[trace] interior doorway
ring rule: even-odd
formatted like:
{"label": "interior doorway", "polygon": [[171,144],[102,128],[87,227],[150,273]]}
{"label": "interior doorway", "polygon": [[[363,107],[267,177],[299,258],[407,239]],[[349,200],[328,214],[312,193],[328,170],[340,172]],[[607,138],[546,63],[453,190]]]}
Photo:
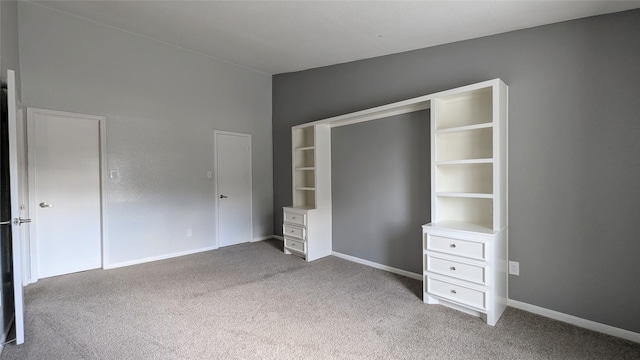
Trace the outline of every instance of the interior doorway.
{"label": "interior doorway", "polygon": [[214,138],[215,150],[214,161],[216,192],[216,230],[217,246],[222,247],[252,241],[252,196],[251,135],[247,134],[218,131],[214,131]]}
{"label": "interior doorway", "polygon": [[22,268],[21,236],[30,219],[22,217],[21,179],[18,151],[23,145],[18,136],[18,105],[16,93],[15,71],[7,70],[6,86],[2,84],[0,128],[0,264],[2,271],[2,294],[0,301],[2,308],[0,315],[0,327],[2,331],[0,335],[0,341],[6,342],[12,320],[13,321],[16,345],[24,343],[24,310],[23,287],[21,272]]}
{"label": "interior doorway", "polygon": [[28,120],[27,127],[28,140],[30,207],[33,223],[31,234],[31,272],[32,280],[98,268],[102,267],[102,251],[103,211],[102,186],[104,146],[104,117],[40,109],[28,108],[27,113]]}

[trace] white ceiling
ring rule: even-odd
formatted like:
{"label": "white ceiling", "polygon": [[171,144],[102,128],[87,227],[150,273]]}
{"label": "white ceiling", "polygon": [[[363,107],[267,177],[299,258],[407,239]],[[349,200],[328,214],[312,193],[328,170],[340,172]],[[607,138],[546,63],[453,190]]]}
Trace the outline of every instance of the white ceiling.
{"label": "white ceiling", "polygon": [[541,25],[595,15],[616,12],[640,7],[640,1],[387,1],[168,1],[148,0],[126,1],[29,1],[166,43],[268,74],[284,73],[369,58]]}

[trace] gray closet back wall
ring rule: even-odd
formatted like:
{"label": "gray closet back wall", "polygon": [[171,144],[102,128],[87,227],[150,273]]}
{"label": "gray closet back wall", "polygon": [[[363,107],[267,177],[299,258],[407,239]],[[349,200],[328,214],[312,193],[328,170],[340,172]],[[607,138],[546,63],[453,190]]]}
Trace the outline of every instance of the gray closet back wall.
{"label": "gray closet back wall", "polygon": [[[640,257],[640,220],[640,123],[640,9],[571,21],[339,65],[273,76],[274,201],[275,229],[281,229],[282,207],[291,203],[290,130],[291,126],[499,77],[509,85],[509,186],[510,260],[520,261],[520,277],[510,276],[509,297],[515,300],[640,333],[640,287],[636,286],[640,273],[637,261]],[[386,171],[379,177],[372,171],[357,179],[342,174],[342,168],[354,167],[373,169],[381,163],[376,151],[363,152],[352,165],[342,161],[355,161],[348,152],[371,147],[371,138],[346,127],[333,129],[334,147],[332,152],[334,191],[354,194],[364,186],[370,193],[353,199],[356,204],[334,195],[334,250],[406,270],[418,272],[419,244],[419,228],[415,229],[415,241],[394,236],[394,228],[382,221],[363,222],[363,217],[356,215],[358,206],[392,210],[384,196],[399,181],[419,183],[425,174],[410,172],[401,178]],[[415,133],[405,132],[388,137],[395,143],[412,143]],[[380,134],[374,122],[363,126],[362,134]],[[393,254],[387,245],[397,241],[402,253]],[[405,225],[414,227],[413,220],[407,218]],[[375,233],[378,240],[366,237]],[[424,158],[425,169],[430,159]]]}
{"label": "gray closet back wall", "polygon": [[375,262],[421,274],[422,262],[421,247],[422,225],[430,221],[430,132],[430,112],[426,110],[373,121],[340,127],[332,128],[332,207],[333,251],[366,259]]}

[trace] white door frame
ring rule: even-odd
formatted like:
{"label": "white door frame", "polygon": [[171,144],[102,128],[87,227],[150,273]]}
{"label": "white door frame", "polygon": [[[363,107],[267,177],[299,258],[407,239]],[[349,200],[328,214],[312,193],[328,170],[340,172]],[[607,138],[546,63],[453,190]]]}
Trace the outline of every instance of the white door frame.
{"label": "white door frame", "polygon": [[[98,121],[99,127],[99,144],[100,172],[99,176],[100,182],[100,217],[101,227],[102,261],[101,266],[103,269],[108,262],[107,232],[106,219],[106,192],[105,194],[107,168],[106,167],[106,116],[101,116],[75,113],[43,109],[29,107],[27,110],[27,132],[28,174],[29,198],[29,210],[35,209],[36,205],[34,196],[35,192],[35,176],[36,164],[34,147],[37,146],[35,138],[35,114],[59,116],[77,118]],[[38,281],[37,262],[37,236],[35,231],[31,231],[29,241],[30,246],[29,263],[30,272],[29,283],[33,283]],[[30,211],[32,222],[37,222],[36,211]]]}
{"label": "white door frame", "polygon": [[252,179],[252,139],[251,134],[217,130],[214,130],[214,174],[215,178],[214,185],[215,189],[214,194],[214,198],[215,218],[214,222],[215,228],[215,235],[214,248],[219,249],[219,200],[218,177],[218,163],[217,140],[217,135],[227,135],[245,137],[249,139],[249,186],[250,212],[251,212],[249,221],[251,233],[250,243],[253,239],[253,205],[252,186],[253,188]]}
{"label": "white door frame", "polygon": [[[17,108],[15,71],[11,70],[7,70],[7,100],[9,163],[11,211],[10,209],[12,236],[11,234],[12,252],[10,256],[13,265],[14,315],[13,322],[15,326],[16,345],[24,344],[24,313],[23,280],[22,275],[23,263],[22,245],[25,239],[22,236],[24,233],[23,219],[28,222],[28,219],[22,217],[21,205],[20,204],[22,192],[20,177],[21,165],[20,160],[21,146],[25,144],[18,136],[18,129],[19,125],[17,117],[19,115]],[[8,333],[4,333],[2,340],[5,341]]]}
{"label": "white door frame", "polygon": [[[29,192],[27,174],[27,155],[26,140],[26,119],[22,105],[18,101],[17,116],[18,156],[19,171],[18,178],[20,189],[20,218],[30,219],[29,212]],[[30,272],[29,265],[29,255],[30,223],[25,223],[29,226],[21,226],[21,261],[22,282],[23,286],[29,285],[29,276]]]}

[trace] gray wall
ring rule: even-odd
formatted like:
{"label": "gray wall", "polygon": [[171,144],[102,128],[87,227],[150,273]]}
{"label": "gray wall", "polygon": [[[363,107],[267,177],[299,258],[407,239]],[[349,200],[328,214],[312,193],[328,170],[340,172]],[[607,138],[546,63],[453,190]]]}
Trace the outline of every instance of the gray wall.
{"label": "gray wall", "polygon": [[[271,76],[239,67],[30,3],[19,2],[19,45],[23,87],[22,95],[25,106],[107,116],[106,151],[108,168],[119,170],[119,178],[106,183],[108,245],[106,266],[123,264],[204,249],[214,245],[214,182],[206,177],[207,171],[213,170],[213,133],[215,129],[252,134],[253,164],[253,237],[273,235],[272,203]],[[193,237],[186,237],[187,228],[192,228]]]}
{"label": "gray wall", "polygon": [[[640,275],[640,220],[640,119],[640,10],[620,13],[566,22],[350,63],[275,76],[273,82],[274,198],[275,225],[281,224],[281,207],[291,203],[290,126],[490,79],[501,78],[510,86],[509,120],[510,260],[520,261],[520,277],[510,276],[509,298],[640,333],[640,287],[636,285]],[[339,225],[334,232],[334,247],[354,256],[374,261],[385,258],[386,246],[368,243],[364,234],[351,236],[354,231]],[[368,206],[387,206],[377,195],[386,191],[389,183],[366,178],[371,190]],[[333,211],[349,213],[351,204],[337,201]],[[370,231],[384,232],[388,224],[372,222]],[[355,137],[352,148],[366,145],[367,139]],[[415,271],[413,262],[407,261],[403,269]],[[421,251],[417,246],[406,251],[410,253]],[[334,151],[332,161],[342,155]],[[353,186],[345,182],[333,187]],[[377,162],[372,153],[370,164]],[[355,220],[351,226],[363,226]],[[345,180],[334,175],[337,182]]]}
{"label": "gray wall", "polygon": [[16,71],[16,77],[17,97],[20,101],[20,93],[21,89],[18,44],[18,2],[14,0],[0,1],[0,33],[1,37],[0,42],[0,65],[2,73],[1,78],[6,80],[6,70],[9,69]]}
{"label": "gray wall", "polygon": [[333,250],[344,254],[355,254],[368,260],[419,273],[422,267],[421,251],[406,251],[406,249],[421,249],[421,225],[430,222],[430,185],[429,162],[430,156],[429,129],[429,110],[411,113],[332,129],[332,204],[333,226]]}

